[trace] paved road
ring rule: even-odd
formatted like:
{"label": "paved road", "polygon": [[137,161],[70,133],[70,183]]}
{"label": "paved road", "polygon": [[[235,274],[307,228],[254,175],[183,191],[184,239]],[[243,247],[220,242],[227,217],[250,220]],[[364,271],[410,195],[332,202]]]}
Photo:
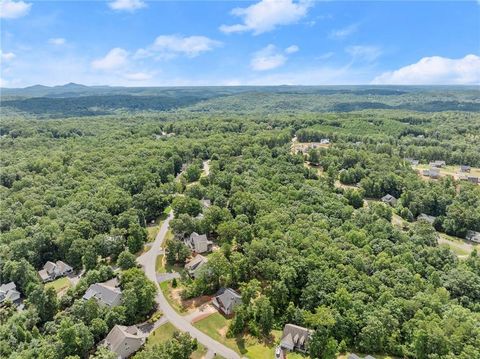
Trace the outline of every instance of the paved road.
{"label": "paved road", "polygon": [[154,282],[158,289],[156,300],[165,317],[167,318],[169,322],[182,332],[187,332],[199,342],[207,348],[210,354],[215,353],[220,355],[227,359],[239,359],[240,357],[236,352],[216,341],[196,328],[185,318],[176,312],[170,305],[161,291],[157,281],[157,275],[155,269],[156,260],[157,256],[162,249],[162,246],[169,227],[169,223],[173,217],[173,211],[171,211],[168,217],[162,224],[153,244],[148,252],[146,252],[137,258],[137,262],[143,267],[146,275],[150,280]]}

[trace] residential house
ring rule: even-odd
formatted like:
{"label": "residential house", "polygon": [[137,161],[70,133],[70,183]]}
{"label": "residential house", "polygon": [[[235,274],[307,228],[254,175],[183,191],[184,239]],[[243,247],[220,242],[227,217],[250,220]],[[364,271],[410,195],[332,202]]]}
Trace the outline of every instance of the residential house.
{"label": "residential house", "polygon": [[64,262],[60,260],[56,262],[47,261],[42,269],[38,273],[43,282],[47,282],[55,280],[57,278],[62,277],[72,272],[73,268]]}
{"label": "residential house", "polygon": [[432,168],[424,170],[423,171],[423,175],[431,178],[436,179],[440,177],[440,171],[438,168],[432,167]]}
{"label": "residential house", "polygon": [[320,140],[320,144],[330,144],[330,140],[328,138],[324,138]]}
{"label": "residential house", "polygon": [[412,158],[406,158],[406,161],[410,163],[411,165],[415,166],[419,164],[419,160],[416,160]]}
{"label": "residential house", "polygon": [[460,167],[460,171],[463,172],[469,172],[471,171],[471,167],[467,165],[461,165]]}
{"label": "residential house", "polygon": [[292,324],[286,324],[284,327],[280,343],[280,347],[287,350],[292,351],[298,351],[304,353],[308,352],[308,346],[310,338],[313,332],[312,330]]}
{"label": "residential house", "polygon": [[432,167],[441,168],[445,166],[446,164],[446,162],[442,160],[435,160],[437,161],[433,161],[428,164]]}
{"label": "residential house", "polygon": [[215,308],[225,315],[229,316],[233,315],[235,306],[241,304],[241,299],[242,299],[241,295],[234,290],[230,288],[221,288],[217,293],[213,299],[212,302]]}
{"label": "residential house", "polygon": [[383,203],[388,204],[393,207],[395,207],[397,202],[397,199],[393,196],[389,194],[387,194],[381,198],[381,200]]}
{"label": "residential house", "polygon": [[185,243],[190,249],[196,253],[203,253],[211,251],[212,245],[213,247],[213,242],[208,240],[206,235],[205,234],[199,235],[198,233],[194,232],[185,240]]}
{"label": "residential house", "polygon": [[480,178],[476,176],[470,175],[468,175],[467,178],[468,181],[472,183],[476,184],[480,183]]}
{"label": "residential house", "polygon": [[417,221],[418,221],[422,220],[427,222],[433,225],[435,221],[436,217],[434,216],[428,215],[424,213],[422,213],[417,217]]}
{"label": "residential house", "polygon": [[359,356],[353,353],[351,353],[350,355],[349,353],[348,359],[361,359]]}
{"label": "residential house", "polygon": [[20,301],[21,297],[21,296],[20,292],[16,290],[16,286],[14,282],[8,282],[10,283],[2,284],[0,286],[0,307],[8,301],[11,301],[14,305],[18,305]]}
{"label": "residential house", "polygon": [[478,243],[480,243],[480,232],[469,230],[468,232],[467,230],[466,238],[467,240],[472,241]]}
{"label": "residential house", "polygon": [[202,206],[206,208],[210,207],[211,205],[211,200],[209,199],[202,199]]}
{"label": "residential house", "polygon": [[103,283],[97,283],[93,284],[88,288],[83,297],[84,301],[93,298],[97,301],[100,306],[108,307],[112,307],[117,306],[121,304],[122,297],[122,293],[120,288],[113,286],[116,284],[111,284],[110,281]]}
{"label": "residential house", "polygon": [[194,258],[189,261],[185,266],[186,271],[187,271],[190,276],[190,277],[195,278],[195,277],[198,272],[200,268],[208,262],[207,258],[199,254],[197,254]]}
{"label": "residential house", "polygon": [[132,326],[128,327],[119,325],[115,325],[109,333],[103,343],[101,344],[111,351],[117,354],[119,359],[123,359],[129,357],[137,351],[144,345],[145,341],[145,335],[141,334],[136,326]]}

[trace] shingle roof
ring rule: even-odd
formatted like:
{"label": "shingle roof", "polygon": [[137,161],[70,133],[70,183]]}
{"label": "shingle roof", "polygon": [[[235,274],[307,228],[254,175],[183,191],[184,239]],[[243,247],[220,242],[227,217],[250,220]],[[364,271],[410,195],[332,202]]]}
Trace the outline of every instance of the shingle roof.
{"label": "shingle roof", "polygon": [[16,286],[14,282],[10,282],[5,284],[0,285],[0,303],[6,301],[6,300],[10,300],[13,302],[18,301],[16,300],[20,299],[21,293],[16,290]]}
{"label": "shingle roof", "polygon": [[137,327],[135,326],[126,327],[126,326],[115,325],[106,337],[105,342],[106,346],[112,351],[118,354],[122,358],[127,357],[138,349],[143,343],[145,339],[144,336],[140,336]]}
{"label": "shingle roof", "polygon": [[90,286],[87,290],[83,297],[83,299],[87,300],[91,298],[95,298],[96,300],[101,302],[108,306],[112,306],[119,305],[122,297],[122,291],[118,288],[111,287],[103,283],[95,283]]}
{"label": "shingle roof", "polygon": [[216,304],[227,314],[232,314],[234,306],[241,303],[241,295],[234,290],[230,288],[221,288],[217,293],[214,299],[214,304]]}
{"label": "shingle roof", "polygon": [[308,343],[312,331],[306,328],[302,327],[292,324],[286,324],[283,330],[282,337],[280,345],[288,349],[292,350],[297,347],[297,348],[304,349]]}

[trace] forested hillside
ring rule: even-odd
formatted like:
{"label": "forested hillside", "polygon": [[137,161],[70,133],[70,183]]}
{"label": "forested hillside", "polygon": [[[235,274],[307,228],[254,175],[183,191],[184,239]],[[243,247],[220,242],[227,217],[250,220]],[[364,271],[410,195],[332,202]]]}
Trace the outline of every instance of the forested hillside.
{"label": "forested hillside", "polygon": [[[0,308],[0,358],[109,358],[111,353],[95,353],[97,344],[115,324],[130,325],[147,320],[154,310],[154,287],[135,266],[134,257],[142,253],[148,240],[147,224],[159,218],[170,205],[176,214],[170,226],[177,238],[194,231],[207,234],[218,248],[196,278],[180,280],[183,299],[209,295],[226,286],[238,289],[243,298],[228,331],[231,336],[245,334],[264,339],[288,322],[312,329],[311,358],[332,358],[349,351],[423,359],[480,358],[480,258],[476,249],[462,257],[437,241],[438,233],[464,238],[468,231],[480,231],[480,185],[446,176],[436,180],[423,179],[406,158],[416,159],[422,164],[441,159],[449,166],[480,167],[480,102],[473,89],[316,89],[282,88],[187,95],[160,96],[123,94],[95,95],[56,98],[28,97],[2,101],[0,152],[0,282],[15,282],[25,302],[23,311],[9,305]],[[83,277],[60,296],[41,282],[37,274],[46,261],[66,261]],[[109,309],[81,299],[90,284],[106,281],[118,275],[125,299],[120,306]],[[328,138],[329,146],[311,147],[303,153],[291,149],[294,143],[316,143]],[[171,246],[172,260],[184,265],[183,246]],[[387,193],[399,199],[393,207],[379,201]],[[200,178],[201,163],[210,159],[210,174]],[[416,219],[421,213],[436,217],[433,225]],[[212,205],[199,216],[203,198],[209,199]],[[146,349],[137,356],[146,359],[159,355]],[[103,116],[91,116],[90,107],[98,107]]]}

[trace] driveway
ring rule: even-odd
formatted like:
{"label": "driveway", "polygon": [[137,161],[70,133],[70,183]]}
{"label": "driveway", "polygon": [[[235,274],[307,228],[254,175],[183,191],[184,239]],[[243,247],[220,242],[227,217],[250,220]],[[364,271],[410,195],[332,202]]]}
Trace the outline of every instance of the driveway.
{"label": "driveway", "polygon": [[162,292],[157,281],[157,274],[155,269],[156,259],[162,247],[167,232],[169,227],[169,223],[173,218],[173,211],[171,211],[167,218],[163,223],[150,249],[137,258],[137,261],[143,268],[147,277],[157,286],[158,292],[156,299],[157,304],[170,323],[175,326],[178,330],[189,333],[192,337],[197,339],[203,345],[208,349],[210,353],[215,353],[227,359],[239,359],[240,357],[235,351],[216,341],[193,326],[190,322],[175,311],[169,304]]}
{"label": "driveway", "polygon": [[160,283],[165,281],[169,281],[175,278],[178,279],[181,277],[179,273],[177,272],[174,272],[170,273],[158,273],[157,276],[157,282]]}

